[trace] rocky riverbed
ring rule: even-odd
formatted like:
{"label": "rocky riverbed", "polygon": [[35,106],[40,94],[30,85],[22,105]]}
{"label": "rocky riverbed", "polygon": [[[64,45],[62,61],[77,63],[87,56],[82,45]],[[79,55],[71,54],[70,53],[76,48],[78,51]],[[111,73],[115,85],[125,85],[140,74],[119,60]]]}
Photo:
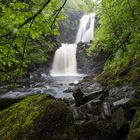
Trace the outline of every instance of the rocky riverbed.
{"label": "rocky riverbed", "polygon": [[91,75],[84,78],[81,82],[77,84],[73,92],[73,95],[75,99],[75,103],[70,105],[73,115],[77,129],[78,140],[140,140],[139,122],[140,98],[139,93],[140,95],[139,88],[139,82],[138,78],[140,73],[139,66],[137,66],[130,70],[125,73],[116,75],[116,77],[110,72],[105,72],[99,75]]}
{"label": "rocky riverbed", "polygon": [[[100,74],[99,75],[95,74],[84,77],[82,81],[81,78],[78,83],[76,79],[72,82],[67,80],[63,83],[59,78],[59,83],[52,80],[50,83],[56,88],[55,93],[57,93],[61,86],[64,95],[72,95],[65,99],[56,99],[54,98],[56,94],[47,95],[53,92],[49,90],[43,90],[41,94],[36,92],[35,95],[31,94],[24,96],[20,96],[17,98],[4,98],[0,99],[0,119],[1,117],[0,126],[1,128],[0,135],[3,140],[7,140],[8,139],[12,140],[17,139],[21,136],[21,139],[29,139],[35,138],[43,140],[47,139],[48,140],[139,140],[140,138],[139,124],[140,120],[140,106],[139,73],[139,66],[136,66],[131,69],[127,70],[127,72],[122,71],[117,75],[112,74],[112,72],[107,71]],[[39,79],[33,84],[33,78],[30,82],[30,84],[37,86],[31,87],[35,90],[38,86],[39,90],[43,86],[47,84],[49,80],[45,83],[43,82],[43,78]],[[6,96],[10,94],[4,94],[1,96]],[[58,130],[63,128],[63,132]],[[24,93],[28,92],[25,89]],[[43,132],[43,137],[41,136]],[[50,96],[53,95],[54,97]]]}

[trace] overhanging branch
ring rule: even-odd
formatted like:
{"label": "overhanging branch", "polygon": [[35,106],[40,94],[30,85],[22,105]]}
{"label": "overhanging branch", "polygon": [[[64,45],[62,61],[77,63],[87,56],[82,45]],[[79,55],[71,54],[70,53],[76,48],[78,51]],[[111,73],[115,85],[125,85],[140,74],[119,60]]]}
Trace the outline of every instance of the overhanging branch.
{"label": "overhanging branch", "polygon": [[58,8],[54,14],[55,16],[51,26],[51,30],[52,29],[55,22],[58,16],[62,10],[65,5],[67,1],[68,0],[65,0],[61,7],[59,9]]}
{"label": "overhanging branch", "polygon": [[[44,4],[40,10],[39,8],[39,11],[34,15],[25,20],[22,24],[17,27],[17,29],[20,29],[21,28],[28,23],[33,20],[35,20],[35,19],[44,9],[51,1],[52,0],[47,0]],[[12,34],[13,32],[14,31],[10,31],[10,32],[0,36],[0,38],[6,37]]]}

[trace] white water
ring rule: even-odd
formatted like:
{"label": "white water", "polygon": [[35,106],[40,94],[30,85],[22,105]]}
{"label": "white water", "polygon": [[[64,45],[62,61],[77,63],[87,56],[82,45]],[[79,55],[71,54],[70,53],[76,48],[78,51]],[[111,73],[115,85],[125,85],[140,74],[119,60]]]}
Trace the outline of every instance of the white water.
{"label": "white water", "polygon": [[76,43],[79,43],[80,41],[85,42],[91,42],[89,41],[93,40],[94,32],[95,18],[96,14],[94,13],[92,13],[88,15],[85,15],[81,18],[78,32],[76,38]]}
{"label": "white water", "polygon": [[81,18],[79,27],[76,38],[76,43],[72,44],[64,44],[62,43],[61,47],[56,51],[53,62],[52,69],[50,72],[51,76],[79,76],[79,74],[77,72],[76,54],[77,45],[80,41],[85,42],[90,42],[93,38],[94,31],[95,17],[95,13],[91,13],[93,14],[85,15]]}
{"label": "white water", "polygon": [[54,58],[53,67],[52,65],[51,75],[54,76],[65,76],[63,75],[69,76],[76,75],[77,73],[76,55],[76,52],[77,44],[62,44],[62,45],[56,52]]}

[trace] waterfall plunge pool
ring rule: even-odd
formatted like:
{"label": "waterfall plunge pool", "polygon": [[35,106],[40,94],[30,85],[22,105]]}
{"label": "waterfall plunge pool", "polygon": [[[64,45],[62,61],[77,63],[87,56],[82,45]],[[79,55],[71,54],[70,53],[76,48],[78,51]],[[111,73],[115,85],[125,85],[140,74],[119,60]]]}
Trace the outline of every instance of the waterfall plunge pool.
{"label": "waterfall plunge pool", "polygon": [[77,43],[81,41],[84,42],[91,42],[89,41],[93,39],[94,33],[95,21],[96,13],[92,13],[88,15],[83,15],[83,17],[81,18],[79,27],[76,38],[75,43],[71,44],[62,43],[61,47],[57,49],[52,66],[52,70],[50,71],[51,75],[51,76],[46,75],[45,73],[41,74],[41,76],[36,78],[32,77],[26,84],[26,82],[22,82],[19,88],[10,89],[6,86],[4,87],[0,87],[0,91],[2,90],[6,92],[4,92],[0,96],[0,98],[18,98],[30,95],[45,93],[49,94],[57,98],[73,98],[72,94],[73,93],[69,91],[66,89],[74,88],[74,85],[78,83],[81,79],[82,80],[85,75],[81,75],[77,73],[77,63],[76,59]]}
{"label": "waterfall plunge pool", "polygon": [[74,75],[57,75],[49,76],[44,73],[39,77],[34,78],[32,78],[27,82],[29,83],[19,83],[20,86],[17,88],[10,89],[6,87],[0,87],[0,89],[6,90],[5,91],[4,93],[0,95],[0,98],[19,98],[31,95],[39,94],[43,94],[44,93],[49,94],[55,97],[55,98],[68,99],[73,99],[72,93],[71,89],[73,89],[75,85],[79,83],[79,81],[81,81],[85,75],[80,74]]}

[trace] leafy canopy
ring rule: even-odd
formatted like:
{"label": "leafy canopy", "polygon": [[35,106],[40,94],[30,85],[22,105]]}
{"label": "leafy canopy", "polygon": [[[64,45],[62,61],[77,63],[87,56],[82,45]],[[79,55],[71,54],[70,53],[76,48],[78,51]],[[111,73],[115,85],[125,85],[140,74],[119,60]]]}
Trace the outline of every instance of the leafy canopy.
{"label": "leafy canopy", "polygon": [[99,25],[97,29],[96,28],[95,36],[94,40],[89,50],[90,53],[94,52],[95,50],[100,51],[105,51],[109,53],[110,54],[108,58],[108,60],[106,64],[106,68],[115,69],[116,71],[122,67],[124,67],[131,63],[135,61],[139,61],[140,59],[140,8],[140,2],[137,0],[102,0],[102,2],[98,11]]}
{"label": "leafy canopy", "polygon": [[[58,20],[54,20],[64,1],[52,0],[50,2],[42,0],[38,1],[39,0],[30,0],[32,1],[24,0],[2,0],[0,3],[0,30],[1,28],[0,37],[0,71],[4,73],[12,71],[12,72],[16,73],[13,75],[17,75],[22,68],[23,72],[31,62],[38,63],[42,63],[47,61],[52,50],[52,47],[55,46],[55,36],[59,34],[58,29],[58,21],[63,19],[63,15],[58,14],[57,19]],[[43,9],[37,16],[25,24],[23,23],[38,13],[43,6],[45,2],[46,2],[50,3],[45,7]],[[24,24],[24,26],[20,26]],[[3,37],[1,36],[6,35]],[[54,24],[53,26],[51,25]],[[9,35],[7,34],[10,33]]]}

